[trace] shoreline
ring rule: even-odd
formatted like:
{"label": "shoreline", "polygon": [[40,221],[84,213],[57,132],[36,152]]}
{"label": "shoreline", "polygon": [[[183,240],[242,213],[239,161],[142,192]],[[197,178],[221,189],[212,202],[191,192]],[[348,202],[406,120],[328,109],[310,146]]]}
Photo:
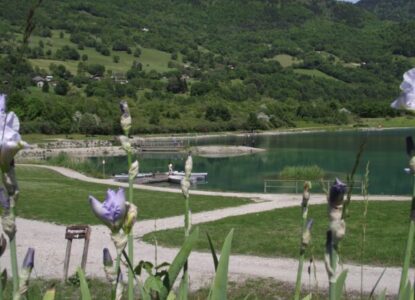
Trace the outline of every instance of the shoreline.
{"label": "shoreline", "polygon": [[314,127],[308,128],[298,128],[278,130],[257,131],[249,132],[251,131],[220,132],[202,133],[172,134],[168,136],[164,134],[156,135],[134,135],[133,138],[139,138],[145,140],[169,140],[172,138],[179,138],[192,140],[197,139],[205,139],[223,137],[243,137],[251,135],[260,136],[276,136],[280,135],[301,134],[321,133],[328,132],[345,132],[349,131],[366,132],[366,131],[371,132],[383,131],[398,130],[400,129],[405,130],[411,129],[415,127],[384,127],[380,128],[376,127],[330,127],[326,128]]}

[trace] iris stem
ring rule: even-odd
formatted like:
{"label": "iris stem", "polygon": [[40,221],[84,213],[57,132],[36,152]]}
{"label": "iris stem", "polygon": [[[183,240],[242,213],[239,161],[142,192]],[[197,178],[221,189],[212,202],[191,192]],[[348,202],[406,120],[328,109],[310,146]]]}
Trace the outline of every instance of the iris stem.
{"label": "iris stem", "polygon": [[121,252],[118,254],[117,255],[115,265],[115,277],[116,275],[115,283],[112,288],[112,293],[111,291],[112,296],[111,299],[116,300],[116,291],[118,283],[118,279],[119,277],[118,275],[120,271],[120,266]]}
{"label": "iris stem", "polygon": [[[19,282],[18,267],[17,258],[16,239],[16,235],[14,235],[13,239],[9,239],[10,249],[11,263],[13,282],[13,294],[14,296],[18,294],[19,292]],[[10,211],[10,213],[13,219],[15,219],[15,210],[14,206],[11,206]]]}
{"label": "iris stem", "polygon": [[[3,288],[4,288],[2,284],[2,280],[1,275],[2,274],[0,271],[0,300],[3,300]],[[1,267],[0,269],[1,271]]]}
{"label": "iris stem", "polygon": [[329,279],[329,299],[332,300],[336,300],[336,273],[338,256],[337,249],[337,245],[333,244],[333,238],[330,247],[330,265],[333,272],[333,274]]}
{"label": "iris stem", "polygon": [[[134,266],[134,255],[133,234],[133,228],[131,228],[131,230],[128,234],[128,255],[132,265]],[[129,300],[133,300],[134,298],[134,276],[133,271],[129,269],[128,272],[128,298]],[[133,201],[133,182],[134,178],[129,177],[129,187],[128,200],[132,205]],[[132,156],[131,151],[128,151],[127,158],[128,156],[128,166],[129,170],[130,170],[132,163]]]}
{"label": "iris stem", "polygon": [[[185,220],[184,224],[185,228],[185,239],[189,236],[190,230],[189,221],[190,223],[189,216],[189,196],[185,197]],[[188,262],[187,259],[184,265],[184,276],[187,276],[188,264]]]}
{"label": "iris stem", "polygon": [[401,276],[400,282],[399,293],[400,295],[402,293],[408,281],[408,274],[412,252],[413,246],[414,237],[415,229],[415,220],[414,222],[415,214],[415,175],[413,175],[413,191],[411,209],[410,222],[408,236],[407,241],[407,245],[405,253],[403,266]]}
{"label": "iris stem", "polygon": [[[294,300],[299,300],[300,298],[301,291],[302,275],[305,256],[305,250],[302,244],[300,246],[300,255],[296,281],[295,290]],[[308,207],[306,206],[307,207],[303,207],[302,214],[302,224],[301,228],[302,228],[301,234],[303,234],[306,229],[307,220],[308,214]],[[302,235],[301,237],[301,243],[302,241]]]}

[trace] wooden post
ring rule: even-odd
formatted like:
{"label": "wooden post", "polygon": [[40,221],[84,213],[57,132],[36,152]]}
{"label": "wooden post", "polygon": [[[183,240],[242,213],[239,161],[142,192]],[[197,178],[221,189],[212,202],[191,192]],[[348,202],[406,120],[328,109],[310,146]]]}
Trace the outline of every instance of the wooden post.
{"label": "wooden post", "polygon": [[68,239],[67,242],[66,252],[65,256],[64,267],[64,281],[66,281],[68,276],[68,270],[70,258],[71,247],[72,243],[72,239]]}
{"label": "wooden post", "polygon": [[66,227],[65,239],[67,239],[67,244],[64,265],[64,281],[66,281],[68,276],[69,263],[72,244],[72,239],[85,239],[82,258],[81,264],[81,268],[85,271],[87,259],[89,244],[91,230],[89,226],[85,225],[74,225]]}

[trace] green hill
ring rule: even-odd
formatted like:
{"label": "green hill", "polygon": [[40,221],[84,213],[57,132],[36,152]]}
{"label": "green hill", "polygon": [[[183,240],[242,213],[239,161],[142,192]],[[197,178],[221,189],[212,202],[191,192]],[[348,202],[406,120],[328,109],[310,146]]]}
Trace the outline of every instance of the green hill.
{"label": "green hill", "polygon": [[410,0],[361,0],[356,4],[360,7],[364,8],[373,12],[381,18],[386,19],[398,21],[407,20],[413,20],[415,17],[415,2]]}
{"label": "green hill", "polygon": [[[294,1],[270,0],[221,1],[205,0],[144,0],[140,1],[80,0],[45,0],[35,13],[33,22],[36,26],[21,59],[21,42],[28,12],[34,1],[0,1],[0,70],[0,91],[10,94],[10,107],[21,115],[25,132],[65,133],[74,131],[111,134],[119,132],[117,104],[121,97],[129,100],[135,120],[133,132],[172,132],[205,131],[289,127],[306,123],[343,124],[353,122],[358,118],[395,116],[396,112],[389,109],[389,103],[399,92],[399,85],[403,73],[414,65],[415,47],[412,36],[415,24],[383,21],[374,14],[358,6],[332,0],[298,0]],[[37,88],[32,80],[36,76],[54,76],[47,88]],[[347,108],[352,114],[341,113],[341,108]]]}

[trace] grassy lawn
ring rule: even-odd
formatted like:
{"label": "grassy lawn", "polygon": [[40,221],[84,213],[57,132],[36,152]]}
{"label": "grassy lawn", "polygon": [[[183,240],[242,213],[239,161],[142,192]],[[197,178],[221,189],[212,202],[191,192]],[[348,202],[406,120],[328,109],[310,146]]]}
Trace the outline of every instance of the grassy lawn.
{"label": "grassy lawn", "polygon": [[[273,256],[296,257],[298,253],[300,234],[300,207],[294,207],[242,216],[232,217],[217,221],[199,225],[202,232],[209,232],[217,248],[221,245],[227,233],[234,227],[235,231],[232,249],[232,253],[266,256]],[[406,242],[409,220],[410,202],[376,202],[369,203],[368,222],[364,258],[364,263],[380,265],[400,265]],[[347,221],[347,230],[345,239],[341,246],[342,257],[346,261],[360,262],[363,202],[354,202],[351,206],[350,217]],[[328,224],[326,204],[310,207],[309,217],[314,219],[314,226],[312,231],[313,241],[313,254],[319,259],[323,259],[326,232]],[[183,230],[164,230],[155,234],[159,244],[170,246],[179,246],[183,241]],[[206,237],[202,233],[197,249],[209,251]],[[153,240],[154,234],[148,234],[143,238],[148,241]]]}
{"label": "grassy lawn", "polygon": [[338,81],[338,79],[318,70],[314,69],[304,69],[298,68],[300,69],[294,69],[294,71],[295,73],[313,77],[318,77],[331,80],[334,80]]}
{"label": "grassy lawn", "polygon": [[57,134],[49,135],[37,133],[33,133],[31,134],[24,134],[23,136],[23,140],[29,143],[44,143],[56,141],[64,139],[67,140],[113,140],[115,136],[109,135],[101,135],[87,136],[83,134],[75,134],[77,133],[69,134]]}
{"label": "grassy lawn", "polygon": [[293,56],[286,54],[279,54],[275,56],[272,58],[267,60],[273,60],[278,61],[281,65],[281,66],[285,68],[301,62],[302,61]]}
{"label": "grassy lawn", "polygon": [[[67,178],[53,171],[34,167],[27,167],[17,166],[17,176],[20,186],[20,195],[19,202],[17,206],[19,216],[27,218],[48,221],[63,224],[72,224],[76,223],[91,224],[99,224],[99,222],[92,213],[88,201],[88,196],[93,195],[100,200],[104,200],[105,194],[108,187],[104,185],[94,184],[84,182]],[[160,218],[182,214],[184,210],[184,202],[182,194],[135,190],[135,203],[138,207],[139,220],[154,218]],[[221,197],[199,196],[191,196],[191,208],[193,212],[205,211],[223,207],[236,206],[248,203],[250,200],[244,199]]]}
{"label": "grassy lawn", "polygon": [[363,119],[363,123],[368,125],[370,127],[415,127],[415,118],[412,116],[402,116],[404,117],[386,118],[371,118]]}

